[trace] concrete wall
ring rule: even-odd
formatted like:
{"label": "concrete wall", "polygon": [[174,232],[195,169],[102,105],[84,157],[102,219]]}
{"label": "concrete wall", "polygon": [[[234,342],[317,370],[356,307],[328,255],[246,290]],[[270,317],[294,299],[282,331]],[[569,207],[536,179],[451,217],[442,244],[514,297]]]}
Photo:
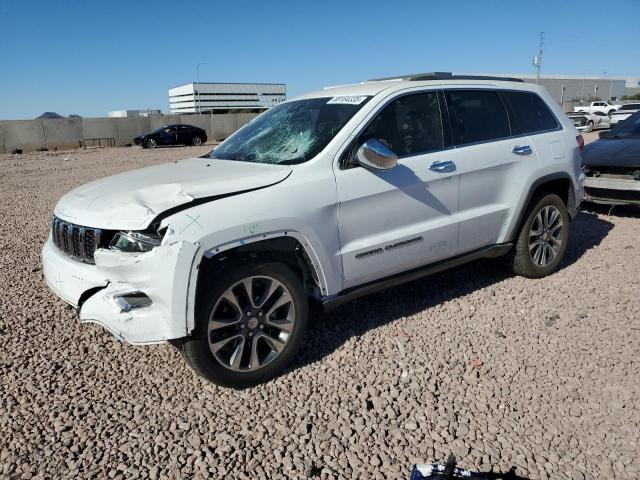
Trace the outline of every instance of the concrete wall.
{"label": "concrete wall", "polygon": [[80,146],[82,138],[82,119],[47,119],[42,121],[44,127],[46,146],[49,150],[60,149],[67,149],[76,148]]}
{"label": "concrete wall", "polygon": [[211,115],[212,135],[211,140],[221,140],[226,138],[238,129],[238,125],[237,114],[227,114],[223,115]]}
{"label": "concrete wall", "polygon": [[111,138],[115,141],[118,137],[118,132],[117,123],[111,118],[88,118],[86,119],[82,119],[82,127],[83,139],[87,141],[92,139],[107,138]]}
{"label": "concrete wall", "polygon": [[129,118],[114,118],[117,131],[116,145],[118,146],[133,145],[133,139],[138,136],[147,133],[151,132],[150,121],[149,117],[140,117],[136,118],[133,117]]}
{"label": "concrete wall", "polygon": [[[25,152],[46,149],[52,150],[78,148],[84,143],[89,146],[99,145],[94,139],[113,139],[113,143],[117,146],[132,145],[134,137],[154,130],[165,125],[179,123],[190,124],[205,129],[209,141],[223,140],[258,114],[242,114],[173,115],[142,117],[66,119],[26,120],[6,121],[0,122],[0,153],[9,153],[14,149],[19,148]],[[102,145],[108,144],[103,141]]]}
{"label": "concrete wall", "polygon": [[42,120],[18,120],[16,121],[7,121],[3,122],[3,138],[5,151],[10,152],[14,149],[18,148],[24,151],[34,151],[39,149],[46,148],[46,143],[43,122]]}
{"label": "concrete wall", "polygon": [[183,123],[180,115],[165,115],[163,116],[153,116],[149,117],[150,123],[150,130],[152,131],[158,128],[162,127],[166,125]]}

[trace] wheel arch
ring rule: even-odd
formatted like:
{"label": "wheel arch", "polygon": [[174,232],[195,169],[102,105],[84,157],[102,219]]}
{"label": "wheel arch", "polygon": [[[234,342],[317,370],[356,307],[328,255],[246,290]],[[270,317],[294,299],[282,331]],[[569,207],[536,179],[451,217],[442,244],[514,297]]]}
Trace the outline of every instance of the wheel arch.
{"label": "wheel arch", "polygon": [[518,220],[513,228],[507,237],[507,241],[513,241],[522,227],[527,218],[527,214],[535,198],[542,193],[552,193],[557,195],[563,200],[572,219],[576,213],[576,202],[574,185],[571,176],[566,172],[557,172],[541,177],[532,183],[528,191],[518,216]]}
{"label": "wheel arch", "polygon": [[191,332],[195,327],[195,312],[200,303],[199,298],[211,278],[240,263],[258,260],[282,262],[293,269],[300,277],[309,296],[313,301],[327,295],[328,289],[327,280],[321,264],[311,244],[299,232],[291,231],[282,231],[257,236],[239,239],[228,243],[203,250],[199,262],[194,262],[192,269],[188,303],[193,308],[188,308],[187,323],[187,332]]}

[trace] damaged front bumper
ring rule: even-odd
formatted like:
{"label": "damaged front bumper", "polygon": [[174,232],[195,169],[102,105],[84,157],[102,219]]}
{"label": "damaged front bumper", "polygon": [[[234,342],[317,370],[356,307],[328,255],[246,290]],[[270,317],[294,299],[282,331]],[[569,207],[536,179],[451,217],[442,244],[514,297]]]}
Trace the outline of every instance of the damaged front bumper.
{"label": "damaged front bumper", "polygon": [[596,203],[615,205],[640,205],[640,180],[636,180],[632,178],[613,178],[609,176],[603,176],[599,177],[589,176],[585,179],[584,200]]}
{"label": "damaged front bumper", "polygon": [[[187,294],[191,267],[198,248],[194,243],[182,242],[159,246],[146,253],[126,253],[116,250],[99,249],[95,253],[95,266],[78,262],[62,254],[49,238],[42,250],[43,272],[48,285],[58,296],[75,307],[80,307],[80,321],[100,324],[118,338],[133,344],[157,343],[186,336],[188,332],[187,325]],[[137,308],[124,308],[120,296],[141,293],[150,300]]]}

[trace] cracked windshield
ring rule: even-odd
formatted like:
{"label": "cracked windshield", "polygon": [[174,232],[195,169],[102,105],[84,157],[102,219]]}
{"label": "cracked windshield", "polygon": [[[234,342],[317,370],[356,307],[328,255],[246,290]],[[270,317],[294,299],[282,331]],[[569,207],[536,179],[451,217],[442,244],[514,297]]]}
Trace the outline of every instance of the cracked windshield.
{"label": "cracked windshield", "polygon": [[367,101],[369,97],[348,97],[344,96],[307,99],[289,102],[273,108],[259,117],[236,134],[224,142],[208,155],[212,158],[275,164],[295,164],[304,162],[316,156]]}

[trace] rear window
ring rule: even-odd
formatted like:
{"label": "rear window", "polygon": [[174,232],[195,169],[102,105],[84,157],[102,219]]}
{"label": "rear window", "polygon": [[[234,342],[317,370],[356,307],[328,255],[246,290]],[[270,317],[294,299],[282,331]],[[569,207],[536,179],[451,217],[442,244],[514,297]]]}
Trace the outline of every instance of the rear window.
{"label": "rear window", "polygon": [[447,90],[445,94],[450,115],[454,138],[454,143],[458,145],[504,138],[510,135],[507,113],[497,92],[489,90]]}
{"label": "rear window", "polygon": [[501,93],[508,110],[512,134],[513,135],[531,134],[533,133],[551,130],[558,128],[558,124],[556,119],[542,99],[535,93],[510,91],[502,91]]}
{"label": "rear window", "polygon": [[640,109],[640,104],[625,104],[627,105],[622,105],[619,110],[633,110]]}

